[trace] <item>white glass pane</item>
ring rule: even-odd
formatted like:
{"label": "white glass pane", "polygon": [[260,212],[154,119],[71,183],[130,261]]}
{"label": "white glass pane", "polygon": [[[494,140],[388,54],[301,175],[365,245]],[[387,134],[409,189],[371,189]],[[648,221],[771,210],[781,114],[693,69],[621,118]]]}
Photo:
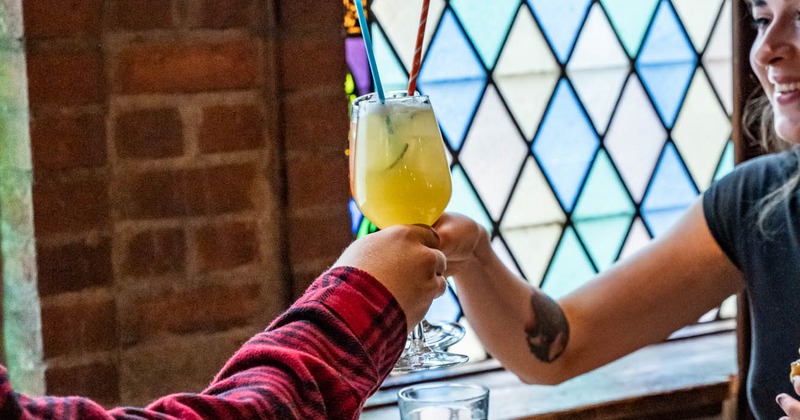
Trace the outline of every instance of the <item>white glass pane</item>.
{"label": "white glass pane", "polygon": [[507,76],[534,73],[547,73],[558,70],[558,65],[544,37],[535,22],[533,16],[528,8],[522,7],[513,24],[504,48],[501,54],[495,71],[495,75]]}
{"label": "white glass pane", "polygon": [[605,132],[614,107],[629,71],[629,60],[617,39],[599,4],[595,4],[592,8],[582,31],[579,37],[574,51],[567,68],[567,72],[597,131],[601,134]]}
{"label": "white glass pane", "polygon": [[535,227],[507,229],[501,228],[512,253],[522,269],[525,276],[533,286],[539,286],[543,278],[552,255],[563,229],[562,225],[548,225]]}
{"label": "white glass pane", "polygon": [[616,112],[613,118],[605,138],[605,145],[636,202],[641,202],[646,188],[657,161],[666,138],[666,133],[641,84],[637,77],[631,77],[626,86]]}
{"label": "white glass pane", "polygon": [[491,234],[493,230],[491,220],[487,216],[469,183],[463,170],[460,166],[456,166],[451,170],[452,184],[452,193],[450,201],[444,211],[460,213],[466,215],[479,223]]}
{"label": "white glass pane", "polygon": [[637,218],[634,222],[625,244],[622,249],[619,259],[620,261],[637,252],[650,242],[652,238],[651,237],[641,218]]}
{"label": "white glass pane", "polygon": [[[385,30],[387,38],[391,41],[407,72],[409,72],[411,68],[422,6],[422,0],[404,0],[400,2],[393,0],[372,0],[370,8]],[[445,7],[445,0],[430,0],[428,17],[423,44],[423,57],[429,45]]]}
{"label": "white glass pane", "polygon": [[385,36],[378,26],[373,23],[371,35],[372,34],[374,53],[384,91],[387,92],[394,90],[407,90],[408,76],[402,66],[397,60]]}
{"label": "white glass pane", "polygon": [[495,76],[496,85],[509,107],[514,118],[528,142],[532,141],[542,117],[546,109],[559,77],[556,70],[552,73],[544,73],[510,76]]}
{"label": "white glass pane", "polygon": [[732,55],[732,26],[731,5],[730,0],[726,0],[722,14],[712,35],[707,49],[704,55],[703,61],[705,68],[708,73],[714,87],[721,99],[729,116],[732,112],[733,106],[733,78]]}
{"label": "white glass pane", "polygon": [[721,306],[720,311],[720,316],[723,318],[732,318],[736,316],[737,310],[737,298],[735,294],[725,300]]}
{"label": "white glass pane", "polygon": [[628,74],[628,67],[623,67],[596,69],[592,70],[588,69],[577,70],[570,73],[571,80],[598,133],[602,135],[606,130],[613,111]]}
{"label": "white glass pane", "polygon": [[494,87],[489,85],[460,154],[462,164],[468,173],[472,175],[473,184],[486,205],[492,217],[498,220],[526,156],[527,144],[521,137],[512,119],[506,111]]}
{"label": "white glass pane", "polygon": [[705,46],[712,29],[716,17],[719,12],[722,0],[671,0],[683,24],[687,31],[696,51],[701,52]]}
{"label": "white glass pane", "polygon": [[513,259],[506,247],[498,237],[494,238],[491,244],[493,249],[495,253],[498,257],[509,270],[516,275],[521,277],[522,276],[513,260]]}
{"label": "white glass pane", "polygon": [[691,175],[700,191],[704,191],[710,184],[715,174],[719,160],[723,152],[731,131],[730,121],[726,113],[721,107],[703,72],[701,68],[696,72],[672,133],[672,137]]}
{"label": "white glass pane", "polygon": [[540,168],[533,159],[529,158],[526,162],[521,178],[514,191],[510,201],[508,209],[501,224],[501,230],[510,230],[546,224],[564,224],[566,217]]}
{"label": "white glass pane", "polygon": [[494,72],[495,82],[527,140],[532,140],[559,76],[559,67],[542,34],[538,28],[529,9],[523,7],[515,20]]}
{"label": "white glass pane", "polygon": [[568,70],[593,69],[626,66],[630,62],[599,4],[595,4],[591,9],[577,42],[568,66]]}

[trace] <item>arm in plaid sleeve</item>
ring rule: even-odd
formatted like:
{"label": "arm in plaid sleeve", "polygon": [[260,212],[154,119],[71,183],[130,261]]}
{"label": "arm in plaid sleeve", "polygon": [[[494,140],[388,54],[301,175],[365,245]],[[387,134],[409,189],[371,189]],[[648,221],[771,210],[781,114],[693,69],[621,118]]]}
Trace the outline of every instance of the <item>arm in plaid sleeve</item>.
{"label": "arm in plaid sleeve", "polygon": [[185,393],[165,396],[143,409],[126,407],[107,411],[88,399],[77,397],[47,397],[31,398],[12,392],[6,369],[0,365],[0,419],[246,419],[261,418],[284,419],[356,419],[366,398],[373,393],[388,374],[402,349],[406,333],[406,321],[403,311],[387,289],[368,274],[355,268],[339,267],[330,270],[319,277],[299,300],[264,331],[250,339],[226,364],[207,389],[198,394]]}

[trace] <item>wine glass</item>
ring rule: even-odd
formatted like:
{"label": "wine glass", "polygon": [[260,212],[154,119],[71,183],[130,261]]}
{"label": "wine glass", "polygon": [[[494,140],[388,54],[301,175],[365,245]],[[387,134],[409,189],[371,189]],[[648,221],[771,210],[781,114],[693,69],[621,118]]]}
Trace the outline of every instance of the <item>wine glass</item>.
{"label": "wine glass", "polygon": [[[354,101],[351,112],[350,159],[351,192],[360,211],[380,229],[399,224],[433,224],[443,212],[450,199],[452,189],[449,169],[441,133],[428,97],[423,95],[408,96],[405,92],[391,92],[382,103],[374,93],[363,96]],[[450,366],[466,362],[468,357],[435,349],[427,345],[422,325],[418,324],[413,329],[410,340],[394,369],[396,373]]]}

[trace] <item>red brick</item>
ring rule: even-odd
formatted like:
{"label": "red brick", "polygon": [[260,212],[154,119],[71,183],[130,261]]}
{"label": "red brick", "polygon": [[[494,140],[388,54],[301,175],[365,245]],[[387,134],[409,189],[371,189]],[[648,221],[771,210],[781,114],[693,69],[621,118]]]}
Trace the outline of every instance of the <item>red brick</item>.
{"label": "red brick", "polygon": [[253,209],[255,201],[252,195],[264,195],[255,189],[258,173],[253,165],[228,165],[202,169],[153,172],[133,175],[122,183],[123,216],[130,219],[150,219],[208,215],[217,215]]}
{"label": "red brick", "polygon": [[57,115],[32,118],[30,124],[34,166],[38,169],[65,169],[81,167],[95,167],[104,166],[107,160],[106,149],[105,121],[103,114],[92,113],[76,115]]}
{"label": "red brick", "polygon": [[120,51],[115,58],[117,62],[114,86],[118,92],[131,94],[146,93],[168,93],[193,92],[254,88],[260,86],[262,62],[258,41],[253,39],[239,39],[216,43],[135,43]]}
{"label": "red brick", "polygon": [[340,205],[346,208],[349,197],[349,184],[348,161],[343,152],[326,156],[305,156],[291,159],[287,161],[288,201],[290,211],[323,205]]}
{"label": "red brick", "polygon": [[333,36],[341,34],[343,22],[342,19],[346,10],[341,1],[297,0],[289,2],[281,2],[279,9],[281,26],[282,31],[293,32],[327,31]]}
{"label": "red brick", "polygon": [[122,399],[127,404],[142,406],[161,396],[177,392],[198,391],[208,386],[209,382],[231,356],[256,330],[218,334],[173,337],[126,349],[121,352],[121,381]]}
{"label": "red brick", "polygon": [[110,26],[115,29],[138,30],[169,29],[173,27],[173,8],[171,0],[116,0],[111,3],[109,19]]}
{"label": "red brick", "polygon": [[212,29],[224,29],[238,27],[249,27],[256,21],[256,17],[259,10],[257,0],[199,0],[193,6],[197,8],[197,21],[191,24],[192,27],[200,27]]}
{"label": "red brick", "polygon": [[44,347],[45,357],[49,358],[59,356],[68,355],[81,356],[96,352],[112,349],[116,347],[116,311],[113,297],[95,299],[85,298],[77,302],[61,305],[42,305],[42,336]]}
{"label": "red brick", "polygon": [[91,363],[83,365],[68,367],[48,367],[45,374],[48,395],[63,396],[77,395],[89,398],[108,407],[117,405],[120,401],[119,383],[120,379],[117,366],[112,363]]}
{"label": "red brick", "polygon": [[148,159],[163,158],[179,156],[183,154],[183,125],[180,114],[176,108],[160,108],[156,109],[145,109],[124,113],[118,116],[115,123],[114,139],[118,156],[122,158],[139,159]]}
{"label": "red brick", "polygon": [[33,192],[34,216],[36,235],[44,235],[56,233],[77,232],[93,229],[107,228],[109,221],[109,206],[106,180],[101,179],[53,180],[46,182],[40,179],[34,186]]}
{"label": "red brick", "polygon": [[44,296],[59,293],[78,291],[89,288],[110,286],[113,282],[113,272],[111,258],[111,239],[106,237],[94,243],[82,242],[51,246],[41,245],[37,246],[38,286],[40,294]]}
{"label": "red brick", "polygon": [[198,263],[198,269],[203,272],[233,268],[256,261],[259,256],[259,246],[256,226],[252,223],[227,223],[219,225],[205,226],[197,231],[196,238]]}
{"label": "red brick", "polygon": [[182,289],[175,288],[158,290],[148,290],[127,299],[121,310],[122,340],[124,344],[131,345],[166,333],[181,334],[221,331],[245,325],[262,311],[261,284],[205,284],[197,287]]}
{"label": "red brick", "polygon": [[255,149],[263,146],[264,128],[264,116],[257,105],[237,105],[233,106],[217,106],[204,108],[199,137],[199,147],[202,152],[207,153]]}
{"label": "red brick", "polygon": [[282,79],[282,87],[287,91],[292,91],[325,87],[341,87],[347,71],[343,38],[332,33],[324,33],[322,34],[309,34],[290,36],[285,38],[281,48],[279,57]]}
{"label": "red brick", "polygon": [[102,61],[99,50],[87,51],[57,51],[53,52],[35,51],[28,54],[29,96],[32,108],[44,105],[82,105],[102,103],[104,101]]}
{"label": "red brick", "polygon": [[160,230],[140,232],[133,237],[127,244],[127,250],[124,268],[126,274],[140,277],[184,272],[186,255],[186,239],[182,229],[161,229]]}
{"label": "red brick", "polygon": [[95,37],[100,35],[100,24],[102,20],[102,0],[64,0],[58,1],[27,0],[22,1],[25,30],[25,35],[28,39],[66,37]]}
{"label": "red brick", "polygon": [[284,114],[283,112],[287,152],[297,151],[320,150],[334,151],[343,153],[348,146],[348,132],[349,128],[348,105],[345,95],[337,95],[314,97],[293,97],[284,101]]}
{"label": "red brick", "polygon": [[342,206],[342,210],[338,212],[334,211],[328,212],[327,217],[302,217],[294,216],[289,218],[289,247],[293,265],[302,265],[307,261],[312,261],[322,259],[329,260],[332,264],[340,253],[352,240],[349,215],[346,207]]}

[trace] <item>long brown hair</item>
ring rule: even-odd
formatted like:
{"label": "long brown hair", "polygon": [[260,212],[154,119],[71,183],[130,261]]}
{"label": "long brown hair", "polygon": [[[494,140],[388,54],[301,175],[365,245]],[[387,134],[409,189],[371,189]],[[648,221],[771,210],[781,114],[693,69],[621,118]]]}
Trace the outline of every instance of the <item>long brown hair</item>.
{"label": "long brown hair", "polygon": [[795,192],[800,184],[800,148],[796,147],[780,138],[775,131],[774,124],[774,116],[771,104],[761,88],[758,88],[751,97],[748,102],[743,115],[743,129],[747,138],[758,141],[765,152],[770,153],[791,150],[795,158],[796,168],[794,174],[781,185],[762,198],[759,203],[758,226],[762,233],[769,237],[769,230],[767,226],[768,216],[785,200],[789,199]]}

